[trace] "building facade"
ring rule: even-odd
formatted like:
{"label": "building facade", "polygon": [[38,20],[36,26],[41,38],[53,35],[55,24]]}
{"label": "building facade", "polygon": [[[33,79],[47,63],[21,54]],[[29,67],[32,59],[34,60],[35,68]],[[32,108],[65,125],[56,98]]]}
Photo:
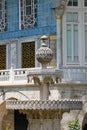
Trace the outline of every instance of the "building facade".
{"label": "building facade", "polygon": [[[87,0],[0,0],[0,130],[56,130],[68,130],[67,125],[68,121],[74,119],[78,117],[80,125],[82,130],[86,130],[85,127],[87,127],[87,90],[87,28]],[[53,54],[51,60],[47,60],[50,58],[49,50],[47,46],[52,50]],[[39,50],[39,63],[38,59],[36,51]],[[44,66],[44,61],[48,66]],[[83,105],[81,109],[81,107],[81,100]],[[44,41],[46,44],[41,45]],[[40,56],[45,58],[41,59],[40,60]],[[48,39],[44,36],[48,36]],[[42,49],[45,48],[45,50]]]}

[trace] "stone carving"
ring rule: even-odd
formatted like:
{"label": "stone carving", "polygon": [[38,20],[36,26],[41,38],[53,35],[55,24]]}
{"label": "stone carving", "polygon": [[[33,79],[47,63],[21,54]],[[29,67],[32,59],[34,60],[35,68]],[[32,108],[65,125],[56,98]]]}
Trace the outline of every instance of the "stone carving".
{"label": "stone carving", "polygon": [[21,101],[17,100],[19,101],[15,100],[7,100],[6,103],[6,108],[9,109],[24,109],[29,110],[27,109],[32,110],[45,110],[43,109],[48,110],[71,110],[69,109],[74,110],[76,110],[74,109],[78,110],[82,109],[82,101],[78,100],[56,100],[58,101],[52,100],[54,101],[48,100],[35,100],[25,101]]}
{"label": "stone carving", "polygon": [[34,84],[37,85],[41,85],[41,82],[38,76],[33,76]]}
{"label": "stone carving", "polygon": [[[43,42],[41,47],[37,50],[36,55],[37,60],[42,64],[42,66],[49,63],[52,59],[53,57],[53,53],[51,49],[47,47],[47,45]],[[47,39],[49,37],[44,36],[40,38],[42,39],[40,40],[44,40],[43,41]]]}

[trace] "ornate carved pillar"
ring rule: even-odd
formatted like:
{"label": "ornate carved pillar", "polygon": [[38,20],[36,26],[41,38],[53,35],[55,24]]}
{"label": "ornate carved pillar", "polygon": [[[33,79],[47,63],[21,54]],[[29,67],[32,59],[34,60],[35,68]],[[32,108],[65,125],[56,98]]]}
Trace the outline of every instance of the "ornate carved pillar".
{"label": "ornate carved pillar", "polygon": [[[41,37],[42,42],[42,46],[38,49],[36,53],[36,57],[39,63],[40,62],[42,66],[42,71],[44,71],[44,69],[47,69],[47,64],[50,63],[53,57],[53,53],[51,49],[47,47],[47,44],[46,46],[45,42],[48,38],[48,37],[44,35],[44,36]],[[47,77],[42,75],[41,78],[42,79],[41,83],[40,94],[41,100],[48,100],[49,96],[49,88],[48,81],[49,83],[48,78],[50,81],[49,76]]]}

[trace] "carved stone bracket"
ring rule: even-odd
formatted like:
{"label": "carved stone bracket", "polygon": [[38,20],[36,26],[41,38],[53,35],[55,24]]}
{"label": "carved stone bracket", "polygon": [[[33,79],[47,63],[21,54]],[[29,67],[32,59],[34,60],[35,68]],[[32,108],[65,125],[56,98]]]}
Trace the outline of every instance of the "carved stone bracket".
{"label": "carved stone bracket", "polygon": [[38,70],[32,69],[33,70],[29,70],[28,74],[29,73],[27,76],[27,81],[28,83],[32,83],[36,85],[42,85],[40,84],[44,83],[48,85],[56,84],[61,82],[62,78],[62,71],[61,70],[57,70],[57,68],[50,68],[44,69],[38,68]]}
{"label": "carved stone bracket", "polygon": [[78,100],[55,100],[57,101],[53,100],[52,101],[50,100],[30,100],[26,101],[14,100],[7,100],[6,103],[6,108],[9,109],[20,109],[18,110],[22,109],[23,111],[23,109],[28,110],[56,110],[54,111],[59,110],[57,111],[62,110],[81,110],[82,109],[82,105],[83,105],[82,101]]}
{"label": "carved stone bracket", "polygon": [[[19,110],[19,112],[27,115],[28,120],[33,119],[61,119],[62,117],[62,115],[65,111],[51,110]],[[66,112],[67,112],[67,111],[66,110]]]}

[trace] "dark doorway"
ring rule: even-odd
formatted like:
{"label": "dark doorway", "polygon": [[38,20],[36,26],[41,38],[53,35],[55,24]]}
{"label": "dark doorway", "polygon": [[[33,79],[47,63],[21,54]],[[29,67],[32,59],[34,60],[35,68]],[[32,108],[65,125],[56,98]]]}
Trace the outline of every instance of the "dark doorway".
{"label": "dark doorway", "polygon": [[86,123],[83,128],[83,130],[87,130],[87,123]]}
{"label": "dark doorway", "polygon": [[14,130],[27,130],[28,124],[28,120],[27,122],[26,115],[25,114],[19,113],[18,109],[17,111],[16,109],[14,112]]}

